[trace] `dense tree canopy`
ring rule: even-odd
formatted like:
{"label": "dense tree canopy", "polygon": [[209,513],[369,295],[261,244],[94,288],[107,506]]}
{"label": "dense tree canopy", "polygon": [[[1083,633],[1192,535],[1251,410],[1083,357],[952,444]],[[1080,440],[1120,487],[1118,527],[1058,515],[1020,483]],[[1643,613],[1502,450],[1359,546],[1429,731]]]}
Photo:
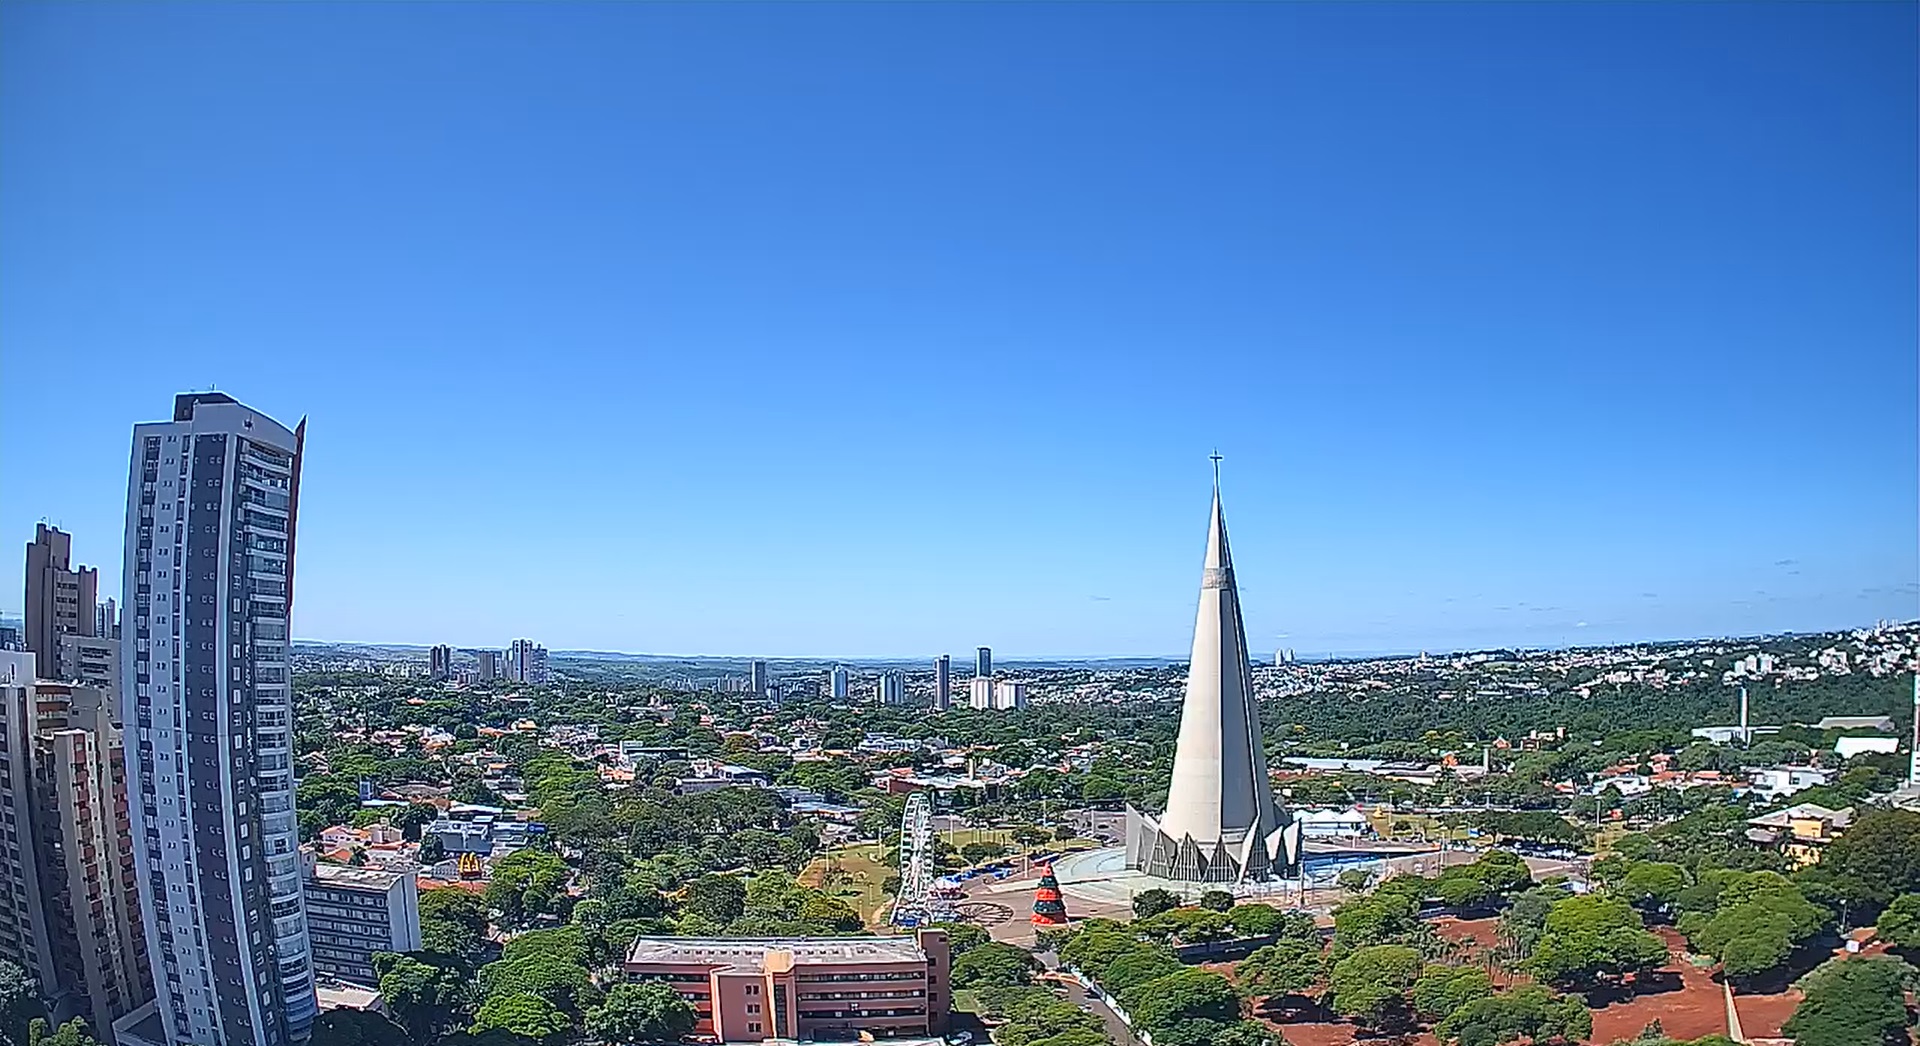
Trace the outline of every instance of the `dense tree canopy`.
{"label": "dense tree canopy", "polygon": [[1667,949],[1658,937],[1644,929],[1638,913],[1623,900],[1600,895],[1572,896],[1556,902],[1548,912],[1544,926],[1525,965],[1536,976],[1549,983],[1576,986],[1659,967],[1667,961]]}
{"label": "dense tree canopy", "polygon": [[1895,959],[1849,958],[1827,962],[1799,982],[1804,998],[1783,1029],[1798,1046],[1869,1046],[1903,1044],[1908,1042],[1904,992],[1915,983],[1915,968]]}

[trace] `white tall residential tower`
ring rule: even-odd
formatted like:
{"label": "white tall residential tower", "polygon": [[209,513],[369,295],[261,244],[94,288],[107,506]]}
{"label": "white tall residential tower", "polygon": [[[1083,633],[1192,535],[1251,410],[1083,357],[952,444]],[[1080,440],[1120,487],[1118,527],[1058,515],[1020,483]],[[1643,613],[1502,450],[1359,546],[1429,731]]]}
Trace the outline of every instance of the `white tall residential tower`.
{"label": "white tall residential tower", "polygon": [[1167,809],[1159,819],[1128,808],[1127,866],[1175,881],[1232,883],[1282,877],[1298,866],[1301,829],[1272,797],[1252,681],[1246,639],[1219,492],[1216,455],[1215,485],[1194,638]]}
{"label": "white tall residential tower", "polygon": [[294,431],[223,394],[211,392],[176,396],[172,420],[134,426],[125,537],[121,679],[129,810],[155,1000],[113,1025],[120,1046],[281,1046],[306,1039],[316,1011],[294,800],[287,648],[304,419]]}

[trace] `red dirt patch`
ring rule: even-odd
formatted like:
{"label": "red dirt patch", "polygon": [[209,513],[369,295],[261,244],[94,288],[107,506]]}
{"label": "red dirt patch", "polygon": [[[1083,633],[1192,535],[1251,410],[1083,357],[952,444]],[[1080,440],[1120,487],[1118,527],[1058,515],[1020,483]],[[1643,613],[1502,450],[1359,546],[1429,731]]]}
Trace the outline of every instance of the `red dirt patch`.
{"label": "red dirt patch", "polygon": [[1744,1035],[1750,1038],[1782,1038],[1782,1026],[1793,1013],[1804,996],[1796,989],[1790,988],[1784,992],[1769,994],[1735,994],[1735,1005]]}
{"label": "red dirt patch", "polygon": [[1431,921],[1435,931],[1444,938],[1457,941],[1472,938],[1478,943],[1485,946],[1495,941],[1498,919],[1492,917],[1468,920],[1464,920],[1451,916],[1444,916]]}
{"label": "red dirt patch", "polygon": [[1592,1041],[1603,1043],[1635,1037],[1651,1020],[1659,1019],[1667,1036],[1684,1039],[1727,1033],[1725,999],[1721,986],[1713,980],[1709,968],[1697,967],[1685,960],[1685,938],[1670,928],[1660,927],[1654,931],[1667,942],[1671,961],[1659,972],[1665,975],[1665,990],[1643,990],[1632,998],[1593,1011],[1594,1025]]}

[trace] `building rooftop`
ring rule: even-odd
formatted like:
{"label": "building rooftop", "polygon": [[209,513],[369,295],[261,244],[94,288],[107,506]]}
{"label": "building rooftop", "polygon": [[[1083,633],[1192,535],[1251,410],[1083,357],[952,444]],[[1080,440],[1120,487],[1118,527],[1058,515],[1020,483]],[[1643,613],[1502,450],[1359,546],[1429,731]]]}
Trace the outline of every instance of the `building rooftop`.
{"label": "building rooftop", "polygon": [[312,877],[323,884],[333,886],[359,887],[388,890],[404,876],[400,873],[369,867],[356,867],[325,863],[318,863],[312,867]]}
{"label": "building rooftop", "polygon": [[1853,807],[1848,807],[1836,810],[1812,803],[1800,803],[1779,811],[1750,818],[1748,824],[1763,828],[1786,828],[1795,820],[1829,820],[1834,828],[1843,829],[1849,825],[1853,816]]}
{"label": "building rooftop", "polygon": [[628,950],[627,962],[646,964],[702,964],[726,969],[763,970],[769,952],[789,952],[793,965],[907,962],[924,963],[927,957],[915,937],[790,938],[732,939],[722,938],[639,937]]}

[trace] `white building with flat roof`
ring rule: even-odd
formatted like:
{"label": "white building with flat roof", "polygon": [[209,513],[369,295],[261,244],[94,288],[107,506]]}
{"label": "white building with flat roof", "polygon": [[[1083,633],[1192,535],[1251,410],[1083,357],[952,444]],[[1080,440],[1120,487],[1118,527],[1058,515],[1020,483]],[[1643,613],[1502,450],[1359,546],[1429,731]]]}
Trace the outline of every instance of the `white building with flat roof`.
{"label": "white building with flat roof", "polygon": [[994,684],[992,696],[992,708],[999,710],[1011,710],[1027,707],[1027,688],[1025,683],[1007,680],[1002,680]]}
{"label": "white building with flat roof", "polygon": [[313,963],[316,975],[373,986],[378,982],[371,960],[374,953],[416,951],[422,946],[416,877],[413,872],[315,863],[310,865],[305,888]]}
{"label": "white building with flat roof", "polygon": [[969,690],[969,707],[981,710],[992,709],[994,700],[994,690],[993,681],[989,678],[977,676],[970,681]]}

